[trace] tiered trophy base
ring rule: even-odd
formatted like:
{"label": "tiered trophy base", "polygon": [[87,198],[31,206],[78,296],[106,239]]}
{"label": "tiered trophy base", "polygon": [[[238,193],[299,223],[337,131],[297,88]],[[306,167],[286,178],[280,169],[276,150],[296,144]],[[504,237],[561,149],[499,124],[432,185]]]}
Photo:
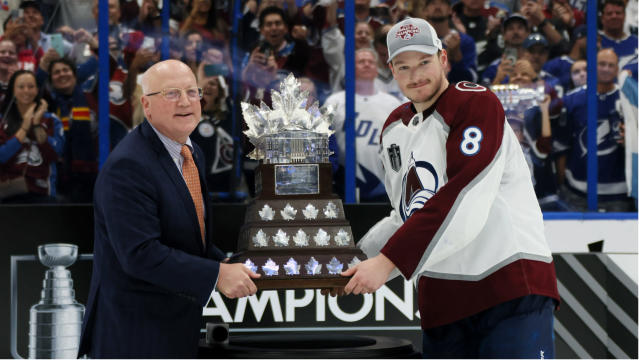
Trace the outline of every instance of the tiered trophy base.
{"label": "tiered trophy base", "polygon": [[[306,289],[339,288],[344,287],[351,278],[339,275],[341,272],[347,270],[354,257],[363,260],[367,257],[357,248],[352,249],[343,249],[338,255],[332,250],[320,250],[314,251],[310,254],[301,254],[293,250],[286,250],[280,251],[275,254],[271,251],[261,251],[251,250],[236,254],[229,261],[233,263],[245,263],[249,259],[256,267],[255,272],[262,274],[259,279],[253,280],[259,290],[276,289]],[[277,273],[268,276],[263,267],[270,259],[279,266]],[[298,265],[297,274],[289,274],[285,266],[292,257]],[[309,274],[306,265],[314,259],[321,267],[313,274]],[[334,258],[343,266],[340,268],[333,268],[329,265]]]}

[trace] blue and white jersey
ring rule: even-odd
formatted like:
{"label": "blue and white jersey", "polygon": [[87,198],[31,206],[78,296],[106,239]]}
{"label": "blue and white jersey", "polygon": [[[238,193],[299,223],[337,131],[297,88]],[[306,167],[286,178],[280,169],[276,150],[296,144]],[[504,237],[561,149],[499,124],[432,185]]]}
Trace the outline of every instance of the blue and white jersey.
{"label": "blue and white jersey", "polygon": [[[606,196],[625,196],[627,189],[625,179],[625,164],[624,160],[625,152],[623,146],[616,141],[620,138],[620,128],[623,123],[623,114],[621,109],[619,89],[616,85],[613,90],[604,94],[598,94],[597,148],[598,160],[598,194]],[[586,86],[582,86],[568,93],[563,99],[566,118],[566,131],[562,133],[562,139],[556,139],[569,149],[566,167],[566,179],[568,186],[584,194],[587,192],[587,119],[588,115]]]}
{"label": "blue and white jersey", "polygon": [[[371,96],[355,95],[355,109],[356,113],[355,124],[355,146],[357,167],[356,172],[356,184],[359,189],[360,199],[364,201],[376,199],[387,194],[384,185],[384,171],[382,162],[379,156],[380,148],[379,140],[384,123],[391,112],[401,104],[397,98],[384,92],[378,92]],[[345,134],[344,130],[345,110],[345,91],[340,91],[327,98],[325,105],[331,105],[335,106],[334,117],[335,136],[337,140],[339,152],[339,163],[343,165],[345,156]]]}
{"label": "blue and white jersey", "polygon": [[497,73],[497,69],[501,62],[501,58],[499,58],[495,60],[488,66],[486,68],[482,74],[480,81],[480,83],[484,85],[489,87],[492,83]]}
{"label": "blue and white jersey", "polygon": [[625,66],[628,62],[637,52],[639,39],[633,35],[627,35],[622,39],[618,40],[612,39],[607,36],[601,30],[599,33],[601,37],[601,48],[612,48],[618,56],[619,60],[620,67]]}
{"label": "blue and white jersey", "polygon": [[550,73],[545,71],[542,69],[538,75],[539,79],[543,80],[546,86],[547,87],[555,90],[557,97],[563,97],[564,93],[564,88],[561,84],[560,79]]}
{"label": "blue and white jersey", "polygon": [[556,173],[553,164],[554,159],[551,154],[552,146],[552,139],[541,137],[542,117],[539,106],[535,106],[525,111],[524,115],[523,134],[526,142],[529,148],[527,160],[531,161],[532,169],[532,178],[535,191],[537,198],[541,200],[557,195],[557,190]]}
{"label": "blue and white jersey", "polygon": [[559,81],[565,92],[566,91],[574,87],[572,82],[571,75],[570,71],[573,64],[574,64],[574,60],[568,56],[565,55],[560,57],[552,59],[547,62],[543,65],[542,70],[556,77]]}

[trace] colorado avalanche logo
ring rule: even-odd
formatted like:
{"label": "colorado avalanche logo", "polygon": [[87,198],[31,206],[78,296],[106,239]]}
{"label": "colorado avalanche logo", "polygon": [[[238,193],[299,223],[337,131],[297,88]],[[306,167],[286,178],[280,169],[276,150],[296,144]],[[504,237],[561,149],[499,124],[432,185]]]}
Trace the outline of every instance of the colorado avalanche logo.
{"label": "colorado avalanche logo", "polygon": [[420,30],[417,26],[416,26],[412,24],[408,24],[406,25],[400,26],[400,28],[396,33],[395,37],[400,38],[404,40],[408,40],[412,38],[421,31]]}
{"label": "colorado avalanche logo", "polygon": [[438,189],[438,177],[434,168],[429,162],[423,161],[415,161],[412,153],[408,167],[408,169],[403,178],[402,185],[402,200],[400,208],[400,214],[404,222],[416,211],[422,208],[426,202],[435,194]]}
{"label": "colorado avalanche logo", "polygon": [[463,81],[456,83],[455,88],[461,91],[482,92],[487,90],[486,88],[480,85],[470,82],[466,81]]}

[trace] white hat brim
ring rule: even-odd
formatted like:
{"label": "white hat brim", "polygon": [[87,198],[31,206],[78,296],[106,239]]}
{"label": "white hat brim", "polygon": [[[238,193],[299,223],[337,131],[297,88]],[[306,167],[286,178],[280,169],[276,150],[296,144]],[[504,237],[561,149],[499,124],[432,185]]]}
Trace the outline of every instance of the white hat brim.
{"label": "white hat brim", "polygon": [[431,55],[435,54],[440,50],[439,48],[435,46],[425,45],[408,45],[403,47],[402,47],[389,56],[388,64],[389,63],[390,63],[393,58],[402,53],[409,51],[414,51],[423,53]]}

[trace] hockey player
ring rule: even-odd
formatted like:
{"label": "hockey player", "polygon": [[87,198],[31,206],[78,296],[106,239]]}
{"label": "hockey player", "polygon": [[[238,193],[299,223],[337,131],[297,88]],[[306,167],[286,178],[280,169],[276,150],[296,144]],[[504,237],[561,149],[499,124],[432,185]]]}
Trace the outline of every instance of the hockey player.
{"label": "hockey player", "polygon": [[554,357],[553,311],[559,299],[554,265],[549,247],[544,236],[542,215],[534,193],[530,174],[519,144],[505,118],[503,108],[495,95],[482,86],[467,82],[449,84],[443,72],[449,60],[434,29],[423,19],[408,18],[394,25],[388,34],[389,66],[403,93],[411,102],[401,105],[388,118],[381,133],[382,160],[385,170],[385,185],[394,210],[371,229],[358,244],[369,258],[341,274],[352,277],[344,289],[345,294],[373,293],[393,275],[400,273],[417,284],[422,328],[424,357],[521,358]]}

